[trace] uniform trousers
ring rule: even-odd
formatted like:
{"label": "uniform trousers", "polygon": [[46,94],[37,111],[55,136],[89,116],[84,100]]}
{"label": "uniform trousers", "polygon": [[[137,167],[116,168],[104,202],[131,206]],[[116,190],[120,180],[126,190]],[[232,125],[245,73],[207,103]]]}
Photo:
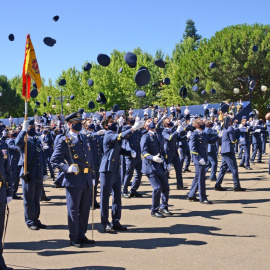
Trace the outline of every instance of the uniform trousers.
{"label": "uniform trousers", "polygon": [[260,162],[262,157],[262,144],[260,143],[255,143],[257,144],[253,144],[253,151],[251,159],[252,163],[255,159],[258,151],[258,154],[257,161]]}
{"label": "uniform trousers", "polygon": [[182,168],[179,156],[177,155],[175,155],[171,160],[170,164],[173,164],[176,174],[177,184],[177,186],[183,186],[182,172]]}
{"label": "uniform trousers", "polygon": [[243,146],[242,144],[243,151],[244,149],[244,155],[243,153],[242,158],[240,164],[241,165],[245,164],[246,167],[249,167],[250,165],[250,144],[244,144]]}
{"label": "uniform trousers", "polygon": [[219,173],[215,187],[220,187],[222,183],[224,176],[229,168],[230,172],[231,171],[233,179],[234,184],[234,188],[239,188],[240,186],[238,171],[237,163],[236,161],[235,154],[233,153],[226,153],[222,154],[222,160]]}
{"label": "uniform trousers", "polygon": [[[169,191],[169,186],[167,178],[165,174],[157,175],[153,173],[149,174],[146,174],[151,185],[153,189],[152,196],[152,202],[151,211],[154,212],[158,212],[159,208],[164,209],[168,209]],[[160,202],[161,199],[161,204]]]}
{"label": "uniform trousers", "polygon": [[23,181],[22,179],[23,198],[24,204],[24,209],[25,221],[28,227],[29,226],[38,226],[40,223],[39,219],[40,211],[40,200],[42,189],[42,180],[44,179],[30,179],[30,183],[25,183],[24,179]]}
{"label": "uniform trousers", "polygon": [[184,170],[188,169],[188,166],[189,168],[191,158],[190,151],[189,147],[179,147],[180,151],[180,156],[181,168],[183,168],[184,161],[185,161],[185,165]]}
{"label": "uniform trousers", "polygon": [[121,218],[121,207],[122,209],[121,200],[121,179],[119,174],[118,173],[106,172],[101,172],[100,175],[100,206],[101,218],[101,222],[104,227],[109,223],[109,199],[111,192],[112,194],[112,224],[117,224]]}
{"label": "uniform trousers", "polygon": [[140,157],[133,159],[135,158],[126,157],[125,160],[126,174],[125,172],[123,187],[123,193],[127,193],[128,191],[128,187],[133,176],[134,171],[135,169],[135,173],[133,181],[132,180],[131,192],[132,194],[132,191],[136,191],[139,187],[141,182],[142,174],[141,169],[142,171],[142,162]]}
{"label": "uniform trousers", "polygon": [[68,219],[69,237],[71,241],[75,241],[84,238],[87,230],[92,196],[92,188],[88,187],[84,189],[80,189],[68,187],[66,187],[66,201],[67,205]]}
{"label": "uniform trousers", "polygon": [[207,161],[206,168],[206,172],[211,168],[210,178],[211,180],[216,179],[216,175],[217,169],[218,161],[217,157],[216,152],[208,152],[207,155]]}
{"label": "uniform trousers", "polygon": [[188,196],[189,197],[193,198],[196,197],[196,192],[199,191],[199,197],[200,201],[203,201],[207,199],[206,193],[205,180],[205,167],[207,166],[203,165],[195,164],[195,176],[192,182],[191,188],[189,193]]}
{"label": "uniform trousers", "polygon": [[[2,186],[0,189],[0,239],[2,239],[3,235],[5,219],[5,214],[7,198],[6,195],[6,188]],[[0,267],[4,267],[3,268],[6,266],[3,256],[3,247],[1,243],[0,248]]]}

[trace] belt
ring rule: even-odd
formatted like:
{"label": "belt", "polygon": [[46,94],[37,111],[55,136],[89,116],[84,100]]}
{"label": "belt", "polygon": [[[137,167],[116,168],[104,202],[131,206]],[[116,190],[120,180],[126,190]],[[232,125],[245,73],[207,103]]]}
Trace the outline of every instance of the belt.
{"label": "belt", "polygon": [[89,173],[90,169],[89,168],[81,167],[77,167],[79,168],[79,172],[84,173]]}

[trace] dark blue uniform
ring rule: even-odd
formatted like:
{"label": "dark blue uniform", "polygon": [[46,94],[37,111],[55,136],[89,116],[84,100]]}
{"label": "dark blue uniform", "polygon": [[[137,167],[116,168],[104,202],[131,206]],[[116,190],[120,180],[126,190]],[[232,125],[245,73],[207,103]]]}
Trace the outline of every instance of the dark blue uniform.
{"label": "dark blue uniform", "polygon": [[[72,139],[67,140],[65,136],[60,137],[51,158],[51,162],[54,168],[57,168],[64,173],[62,186],[66,187],[66,199],[68,214],[68,218],[69,236],[71,241],[74,242],[80,241],[86,237],[85,235],[87,231],[88,221],[91,203],[92,193],[91,195],[92,187],[92,179],[94,179],[94,171],[88,168],[88,164],[93,169],[94,167],[91,148],[90,144],[83,134],[78,134],[77,139],[72,138],[69,133],[67,137]],[[68,173],[68,167],[73,164],[78,164],[79,172],[78,174],[72,173]]]}
{"label": "dark blue uniform", "polygon": [[142,164],[142,173],[146,174],[153,189],[152,196],[152,204],[151,209],[152,213],[157,213],[159,209],[164,209],[168,210],[169,191],[169,187],[168,182],[165,171],[165,163],[160,163],[154,162],[153,157],[159,154],[163,159],[165,158],[164,149],[162,137],[157,134],[159,133],[152,133],[150,131],[143,135],[140,143],[142,156],[143,159]]}
{"label": "dark blue uniform", "polygon": [[12,189],[13,191],[13,197],[16,197],[16,193],[18,189],[20,178],[20,173],[21,167],[19,166],[18,165],[20,158],[21,152],[20,154],[20,149],[19,147],[15,145],[15,139],[11,138],[6,141],[8,147],[9,163],[11,170],[11,174],[13,185]]}
{"label": "dark blue uniform", "polygon": [[225,126],[226,128],[223,129],[222,142],[221,148],[222,162],[221,164],[219,173],[215,187],[220,189],[224,176],[229,168],[230,172],[231,171],[233,179],[235,189],[240,188],[240,185],[238,173],[238,169],[234,151],[234,145],[237,141],[233,127],[229,126],[227,127],[226,125],[226,117],[225,122]]}
{"label": "dark blue uniform", "polygon": [[207,150],[208,144],[213,144],[220,138],[217,136],[212,138],[203,132],[198,131],[200,130],[195,130],[191,135],[189,144],[193,162],[195,166],[195,174],[188,197],[191,198],[195,198],[197,190],[199,190],[199,198],[201,202],[207,200],[205,184],[205,165],[202,165],[198,162],[203,158],[206,163],[207,159]]}
{"label": "dark blue uniform", "polygon": [[[40,209],[40,200],[43,180],[43,176],[47,174],[46,169],[46,164],[43,152],[41,143],[38,137],[30,137],[30,135],[27,139],[27,170],[30,176],[30,180],[27,184],[23,179],[22,181],[23,195],[24,203],[24,207],[25,221],[28,227],[35,226],[39,227],[42,223],[39,221]],[[15,141],[15,145],[21,148],[21,156],[18,165],[21,166],[21,172],[20,177],[24,171],[24,137],[26,133],[25,131],[21,131]]]}
{"label": "dark blue uniform", "polygon": [[239,166],[244,166],[247,168],[251,167],[250,166],[250,133],[253,129],[253,127],[251,126],[242,126],[244,127],[240,127],[240,136],[239,141],[241,146],[244,151],[244,153],[242,156],[242,158]]}
{"label": "dark blue uniform", "polygon": [[[216,144],[208,144],[207,149],[207,156],[206,173],[210,167],[211,169],[210,178],[211,179],[209,180],[216,181],[216,175],[218,163],[217,154],[217,148]],[[217,131],[216,131],[211,128],[207,127],[205,128],[205,132],[210,138],[215,137],[218,135]]]}
{"label": "dark blue uniform", "polygon": [[[12,179],[11,177],[8,156],[2,154],[2,145],[3,143],[0,139],[0,239],[2,239],[3,235],[5,219],[5,213],[7,201],[7,197],[11,197],[12,195]],[[3,255],[3,248],[1,243],[0,248],[0,268],[2,269],[6,269],[7,267],[4,260]]]}
{"label": "dark blue uniform", "polygon": [[130,155],[130,151],[127,151],[121,148],[121,140],[125,139],[132,131],[130,128],[122,133],[118,134],[110,130],[106,131],[103,142],[103,147],[104,155],[103,155],[99,171],[100,173],[100,202],[101,218],[101,222],[105,229],[107,224],[109,224],[109,198],[112,191],[113,196],[112,209],[112,225],[117,226],[121,217],[121,189],[120,166],[120,155]]}
{"label": "dark blue uniform", "polygon": [[[136,157],[134,158],[128,156],[124,156],[125,169],[125,173],[123,183],[123,193],[128,193],[128,187],[133,176],[134,171],[135,169],[135,173],[130,192],[131,195],[135,194],[140,185],[142,176],[142,171],[141,173],[142,168],[141,151],[140,146],[141,132],[142,131],[138,130],[134,132],[133,131],[132,135],[125,139],[122,143],[122,148],[123,148],[127,151],[132,151],[132,150],[136,152]],[[130,129],[131,129],[131,125],[126,125],[123,129],[123,131]]]}

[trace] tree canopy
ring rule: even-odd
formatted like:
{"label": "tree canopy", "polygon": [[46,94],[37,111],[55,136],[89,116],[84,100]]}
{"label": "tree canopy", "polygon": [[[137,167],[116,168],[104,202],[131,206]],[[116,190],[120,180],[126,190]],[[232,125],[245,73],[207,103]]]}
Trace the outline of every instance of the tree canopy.
{"label": "tree canopy", "polygon": [[[245,24],[226,27],[209,39],[203,39],[197,33],[195,24],[192,20],[188,20],[183,40],[176,44],[170,56],[164,54],[161,50],[157,50],[154,56],[144,51],[139,47],[133,50],[137,57],[137,68],[129,68],[124,59],[125,52],[121,52],[115,49],[110,55],[111,61],[109,66],[104,67],[92,61],[92,68],[88,71],[83,71],[83,65],[80,70],[73,67],[63,71],[53,83],[51,79],[45,86],[44,82],[37,99],[31,99],[29,106],[29,115],[34,114],[34,108],[40,114],[46,112],[60,113],[60,103],[59,98],[62,94],[66,98],[63,103],[64,114],[83,108],[87,111],[92,111],[87,107],[88,101],[93,100],[96,105],[95,111],[102,107],[108,111],[115,104],[119,104],[121,109],[140,108],[145,105],[152,105],[169,106],[173,104],[189,105],[194,104],[200,104],[207,99],[209,103],[227,100],[235,102],[240,99],[246,102],[249,98],[248,78],[256,81],[255,88],[252,92],[252,102],[253,108],[257,108],[263,115],[266,111],[266,107],[270,102],[268,92],[261,92],[261,85],[264,84],[270,87],[270,26],[258,24],[250,25]],[[9,80],[3,74],[0,78],[0,115],[24,116],[24,101],[21,97],[22,83],[21,77],[17,76]],[[148,68],[151,74],[151,80],[146,86],[140,87],[135,84],[134,77],[138,69],[143,66]],[[103,92],[107,99],[107,105],[101,105],[95,101],[99,92]],[[188,91],[188,96],[184,100],[179,94],[179,90],[184,85]],[[157,59],[163,59],[166,63],[165,68],[159,68],[153,63]],[[199,76],[198,92],[192,92],[193,80]],[[135,94],[135,90],[144,90],[147,98],[138,98]],[[66,104],[71,95],[75,95],[75,99],[70,101],[71,107],[67,109]],[[57,85],[61,78],[66,80],[66,86]],[[166,85],[162,82],[165,77],[170,78],[170,84]],[[232,93],[235,86],[240,89],[239,94]],[[87,82],[91,78],[94,82],[93,86],[89,86]],[[202,97],[201,90],[206,90],[207,94]],[[52,105],[55,101],[57,108],[52,110]],[[47,102],[47,96],[51,96],[51,103]],[[213,87],[216,91],[215,95],[210,92]],[[123,73],[119,72],[119,67],[123,67]],[[254,44],[258,47],[258,51],[253,49]],[[40,106],[35,105],[36,100],[40,102]],[[210,63],[214,63],[215,67],[210,67]]]}

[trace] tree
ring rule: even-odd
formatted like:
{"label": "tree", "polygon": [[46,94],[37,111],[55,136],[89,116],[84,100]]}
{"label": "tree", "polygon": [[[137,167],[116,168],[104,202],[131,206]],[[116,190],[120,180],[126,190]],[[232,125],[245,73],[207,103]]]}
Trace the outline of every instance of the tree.
{"label": "tree", "polygon": [[197,30],[195,26],[195,22],[191,19],[188,19],[186,22],[185,34],[184,32],[183,37],[184,40],[188,38],[189,37],[190,37],[196,42],[197,42],[202,38],[201,35],[197,34]]}

